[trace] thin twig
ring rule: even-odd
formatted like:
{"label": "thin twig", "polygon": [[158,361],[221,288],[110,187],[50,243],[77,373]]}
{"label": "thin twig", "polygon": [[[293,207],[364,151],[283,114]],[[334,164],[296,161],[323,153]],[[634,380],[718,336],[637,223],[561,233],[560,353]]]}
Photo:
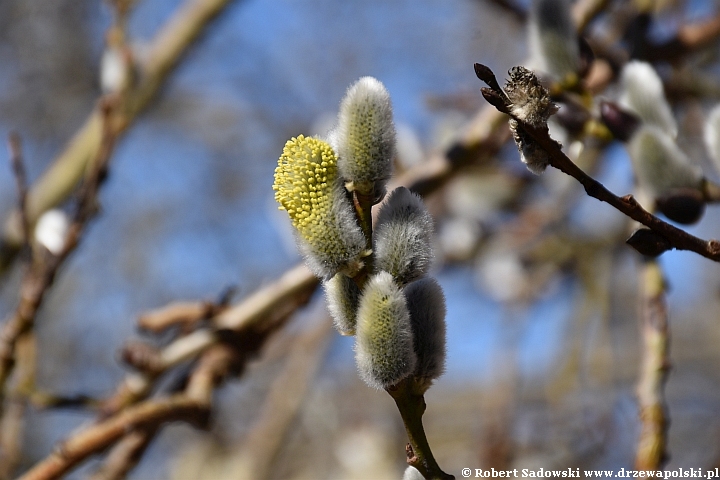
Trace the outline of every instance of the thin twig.
{"label": "thin twig", "polygon": [[134,468],[141,458],[143,454],[154,438],[158,430],[158,426],[134,430],[116,443],[108,455],[104,463],[94,474],[90,476],[90,480],[121,480],[125,479],[127,474]]}
{"label": "thin twig", "polygon": [[108,163],[114,145],[115,137],[110,126],[111,105],[103,104],[102,109],[105,118],[101,145],[95,163],[96,167],[81,190],[73,220],[68,230],[62,250],[56,255],[48,253],[41,259],[33,263],[23,279],[21,287],[19,305],[0,330],[0,412],[6,383],[15,364],[15,347],[18,340],[32,329],[36,316],[46,292],[53,283],[58,269],[77,246],[87,223],[96,213],[97,193],[106,176]]}
{"label": "thin twig", "polygon": [[8,145],[12,169],[14,175],[18,196],[18,202],[17,211],[19,216],[23,241],[26,246],[29,246],[30,240],[30,230],[26,206],[28,189],[27,178],[22,152],[21,137],[15,132],[10,132],[8,139]]}
{"label": "thin twig", "polygon": [[[114,121],[115,135],[121,135],[130,127],[141,112],[145,110],[164,84],[179,62],[210,22],[230,4],[231,0],[187,0],[160,30],[148,48],[145,60],[138,67],[141,72],[139,83],[124,94],[122,104],[118,109],[123,114]],[[97,158],[102,144],[103,116],[100,109],[96,108],[89,115],[85,122],[43,175],[29,190],[27,200],[28,223],[32,227],[42,213],[60,203],[68,197],[88,170],[87,165]],[[6,224],[0,243],[0,271],[11,262],[22,242],[22,234],[12,216]]]}
{"label": "thin twig", "polygon": [[[688,250],[715,261],[720,261],[720,243],[716,240],[703,240],[665,222],[647,211],[630,195],[619,197],[612,193],[599,182],[585,173],[564,154],[558,144],[550,138],[547,128],[539,128],[522,121],[512,114],[504,92],[488,88],[483,88],[482,92],[487,101],[499,110],[517,121],[521,128],[529,135],[548,153],[551,166],[574,178],[582,184],[587,194],[592,197],[609,204],[630,218],[646,226],[668,240],[671,249]],[[480,64],[475,64],[477,73],[479,78],[489,84],[487,80],[494,79],[494,75],[490,68]]]}

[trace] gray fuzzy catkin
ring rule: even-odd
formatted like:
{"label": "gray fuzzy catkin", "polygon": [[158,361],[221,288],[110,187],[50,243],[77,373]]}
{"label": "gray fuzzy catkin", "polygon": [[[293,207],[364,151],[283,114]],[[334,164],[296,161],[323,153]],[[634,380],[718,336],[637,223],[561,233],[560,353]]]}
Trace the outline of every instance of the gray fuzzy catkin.
{"label": "gray fuzzy catkin", "polygon": [[376,269],[385,271],[390,273],[400,285],[404,285],[426,274],[430,267],[433,256],[431,240],[433,231],[433,220],[423,203],[420,197],[402,186],[392,192],[380,209],[374,231],[374,242],[375,264]]}
{"label": "gray fuzzy catkin", "polygon": [[529,25],[529,45],[534,64],[542,71],[561,81],[573,74],[577,74],[580,65],[578,39],[577,33],[570,14],[571,9],[569,0],[533,0],[531,10]]}
{"label": "gray fuzzy catkin", "polygon": [[388,272],[381,272],[371,277],[365,286],[360,300],[357,317],[356,361],[360,376],[369,386],[382,389],[395,384],[413,372],[416,362],[416,358],[413,348],[413,336],[406,301],[402,291],[396,284]]}
{"label": "gray fuzzy catkin", "polygon": [[639,116],[645,124],[657,126],[673,139],[677,136],[677,125],[670,106],[665,96],[662,81],[652,66],[648,63],[640,61],[631,61],[625,65],[621,74],[622,94],[620,100],[621,104]]}
{"label": "gray fuzzy catkin", "polygon": [[446,312],[445,299],[440,285],[432,278],[427,277],[408,284],[404,290],[413,332],[413,344],[417,359],[414,374],[418,381],[429,387],[432,380],[436,379],[444,372],[446,353],[446,327],[445,320]]}
{"label": "gray fuzzy catkin", "polygon": [[356,328],[356,315],[359,303],[360,291],[353,279],[342,273],[338,273],[330,279],[323,282],[327,302],[329,311],[333,319],[335,327],[341,335],[354,335]]}
{"label": "gray fuzzy catkin", "polygon": [[342,177],[361,193],[382,196],[385,184],[392,174],[392,159],[395,153],[396,135],[390,97],[382,83],[373,77],[362,77],[349,88],[341,103],[338,118],[338,124],[329,138],[339,157],[338,166]]}
{"label": "gray fuzzy catkin", "polygon": [[646,125],[642,127],[633,135],[628,148],[638,185],[641,189],[653,198],[659,198],[669,193],[672,189],[683,188],[699,189],[702,179],[702,174],[700,170],[691,164],[687,156],[681,151],[672,138],[668,136],[666,132],[655,126]]}

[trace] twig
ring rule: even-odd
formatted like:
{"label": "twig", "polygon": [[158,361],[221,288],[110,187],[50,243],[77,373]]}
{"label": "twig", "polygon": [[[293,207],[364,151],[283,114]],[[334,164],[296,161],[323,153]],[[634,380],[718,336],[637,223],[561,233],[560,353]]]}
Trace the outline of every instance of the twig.
{"label": "twig", "polygon": [[167,422],[178,420],[183,420],[201,424],[206,421],[208,412],[208,404],[183,394],[167,398],[147,401],[138,405],[131,407],[104,421],[75,434],[57,447],[56,451],[19,478],[23,480],[46,480],[58,478],[92,454],[103,450],[116,442],[134,429],[155,427]]}
{"label": "twig", "polygon": [[[670,249],[685,250],[691,251],[714,261],[720,261],[720,242],[713,240],[705,241],[661,220],[641,207],[632,195],[621,197],[615,195],[607,189],[599,182],[585,173],[564,154],[558,144],[550,138],[547,128],[538,128],[519,119],[511,113],[508,102],[503,92],[488,88],[483,88],[482,92],[485,99],[499,110],[517,121],[521,128],[529,135],[548,153],[551,166],[574,178],[582,184],[587,194],[592,197],[609,204],[630,218],[646,226],[668,240]],[[489,85],[495,78],[493,72],[486,66],[479,64],[475,64],[476,72],[479,78]]]}
{"label": "twig", "polygon": [[394,400],[401,415],[405,426],[409,441],[406,447],[407,463],[415,468],[427,479],[453,480],[455,477],[442,471],[434,458],[425,434],[422,419],[426,406],[423,395],[418,395],[413,391],[412,378],[407,378],[387,390]]}
{"label": "twig", "polygon": [[37,314],[45,294],[54,281],[55,275],[66,258],[74,251],[80,240],[86,224],[96,212],[96,199],[97,193],[106,175],[107,166],[114,144],[115,138],[111,130],[109,118],[111,114],[110,105],[103,104],[102,108],[103,114],[106,118],[102,143],[95,161],[96,167],[81,191],[73,221],[68,230],[63,248],[56,256],[48,252],[42,259],[33,263],[22,281],[19,304],[15,311],[0,329],[0,409],[1,411],[5,385],[15,363],[15,346],[18,340],[32,328]]}
{"label": "twig", "polygon": [[[124,95],[122,104],[118,109],[123,114],[114,120],[113,130],[116,135],[120,135],[131,126],[139,114],[145,110],[191,45],[199,36],[210,22],[229,4],[231,0],[187,0],[159,32],[149,47],[146,59],[140,66],[141,74],[139,83]],[[100,109],[96,108],[90,114],[83,125],[43,175],[29,190],[27,200],[28,223],[32,227],[42,213],[65,200],[88,170],[87,164],[97,158],[102,144],[103,116]],[[6,223],[3,236],[0,240],[0,271],[12,261],[22,241],[21,230],[12,218]]]}
{"label": "twig", "polygon": [[23,159],[21,141],[20,136],[15,132],[11,132],[8,138],[8,146],[10,153],[11,164],[16,184],[18,195],[18,202],[17,211],[19,216],[23,241],[26,246],[29,246],[31,237],[26,205],[28,189],[26,172]]}
{"label": "twig", "polygon": [[665,284],[661,269],[657,261],[651,259],[643,265],[641,275],[641,332],[643,348],[643,354],[638,383],[637,393],[640,411],[641,429],[635,461],[635,470],[661,470],[667,459],[666,451],[667,433],[669,421],[665,402],[664,389],[670,367],[668,314],[665,298]]}
{"label": "twig", "polygon": [[139,461],[146,449],[155,437],[158,427],[152,427],[133,431],[117,442],[108,455],[104,463],[94,474],[90,476],[90,480],[123,480]]}

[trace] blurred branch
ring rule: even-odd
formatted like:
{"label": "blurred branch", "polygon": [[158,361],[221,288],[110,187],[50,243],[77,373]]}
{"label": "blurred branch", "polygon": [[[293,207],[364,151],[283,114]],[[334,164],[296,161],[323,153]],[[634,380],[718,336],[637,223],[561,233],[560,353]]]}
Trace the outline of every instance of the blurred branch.
{"label": "blurred branch", "polygon": [[588,175],[573,163],[562,151],[560,146],[550,138],[547,126],[541,127],[536,127],[519,119],[511,113],[509,102],[503,91],[499,88],[494,75],[488,67],[475,63],[477,76],[492,88],[482,88],[484,98],[499,110],[517,121],[520,126],[549,156],[550,165],[575,179],[582,184],[587,194],[592,197],[609,204],[628,217],[646,226],[668,241],[669,249],[688,250],[715,261],[720,261],[720,243],[716,240],[703,240],[665,222],[648,212],[630,194],[620,198],[608,190],[599,182]]}
{"label": "blurred branch", "polygon": [[128,434],[114,445],[103,464],[94,474],[90,476],[90,480],[123,480],[139,461],[143,454],[154,438],[159,427],[153,427],[137,429]]}
{"label": "blurred branch", "polygon": [[[122,114],[113,120],[113,132],[115,136],[121,135],[148,106],[190,46],[198,38],[210,21],[214,18],[229,4],[231,0],[187,0],[164,26],[150,45],[144,61],[139,66],[140,80],[123,95],[123,101],[117,110]],[[82,126],[44,174],[29,190],[27,198],[27,222],[31,228],[43,212],[59,204],[67,198],[88,170],[88,165],[96,159],[101,148],[103,132],[103,114],[97,107],[90,114]],[[14,212],[6,222],[3,237],[0,241],[0,272],[11,262],[22,242],[22,234],[18,213]]]}
{"label": "blurred branch", "polygon": [[258,419],[244,440],[239,455],[239,468],[236,472],[236,478],[268,478],[272,466],[286,436],[289,427],[296,416],[325,354],[328,338],[334,331],[328,318],[323,318],[317,325],[293,339],[292,347],[287,356],[282,372],[274,379],[268,395]]}
{"label": "blurred branch", "polygon": [[669,350],[669,332],[667,307],[665,299],[665,283],[660,266],[656,260],[649,260],[643,265],[641,273],[641,331],[643,351],[637,391],[640,412],[641,430],[635,461],[635,470],[662,470],[667,458],[666,452],[667,432],[669,422],[665,400],[664,389],[670,367]]}
{"label": "blurred branch", "polygon": [[28,191],[27,178],[22,153],[22,149],[20,136],[13,131],[9,136],[8,141],[12,169],[14,176],[18,193],[18,206],[17,208],[20,219],[22,237],[24,244],[29,245],[31,236],[27,211],[27,197]]}
{"label": "blurred branch", "polygon": [[101,109],[105,118],[101,145],[94,162],[95,168],[81,189],[74,216],[68,230],[62,250],[56,255],[42,249],[39,255],[34,255],[31,265],[23,279],[20,291],[20,301],[15,311],[0,329],[0,411],[4,394],[5,386],[15,364],[15,346],[19,339],[31,330],[45,294],[53,283],[56,273],[65,260],[77,247],[87,224],[97,211],[97,195],[100,187],[106,177],[108,164],[115,141],[115,137],[110,126],[110,119],[112,112],[111,101],[102,100]]}

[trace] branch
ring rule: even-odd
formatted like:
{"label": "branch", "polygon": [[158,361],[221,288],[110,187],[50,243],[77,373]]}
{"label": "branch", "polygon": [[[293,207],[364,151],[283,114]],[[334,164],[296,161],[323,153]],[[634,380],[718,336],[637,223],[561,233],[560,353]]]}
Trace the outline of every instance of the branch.
{"label": "branch", "polygon": [[[714,261],[720,261],[720,242],[713,240],[707,241],[694,236],[658,218],[642,208],[632,195],[618,197],[607,189],[599,182],[585,173],[564,154],[558,144],[550,138],[547,127],[539,128],[529,124],[519,119],[511,113],[509,102],[502,89],[492,88],[482,88],[484,98],[501,112],[506,114],[518,122],[519,126],[541,147],[546,151],[549,156],[550,165],[575,179],[582,184],[587,194],[592,197],[609,204],[630,218],[646,226],[668,241],[669,249],[686,250],[691,251]],[[493,84],[497,85],[494,74],[489,67],[479,64],[475,64],[476,73],[479,78],[489,85]]]}
{"label": "branch", "polygon": [[32,328],[37,314],[45,294],[53,283],[58,270],[65,260],[75,249],[80,241],[87,222],[94,216],[97,210],[97,193],[107,174],[107,167],[115,141],[115,137],[110,126],[111,106],[108,102],[102,101],[101,108],[104,120],[104,124],[101,144],[94,162],[95,167],[81,190],[73,220],[68,230],[62,250],[56,255],[43,251],[45,255],[33,262],[23,279],[21,286],[19,303],[15,311],[0,329],[0,412],[2,408],[5,385],[15,365],[15,347],[18,340]]}
{"label": "branch", "polygon": [[406,447],[407,463],[415,468],[427,479],[451,480],[455,477],[444,472],[434,458],[427,439],[422,422],[422,417],[426,409],[426,405],[423,395],[418,395],[413,391],[412,378],[407,378],[386,390],[394,399],[405,426],[409,441]]}
{"label": "branch", "polygon": [[[122,116],[115,121],[113,127],[115,135],[120,135],[132,125],[137,116],[145,110],[189,48],[198,38],[208,24],[229,4],[231,0],[187,0],[161,30],[150,45],[148,54],[139,67],[141,73],[139,83],[128,90],[120,108]],[[97,107],[90,114],[82,126],[44,174],[32,187],[28,193],[27,202],[28,223],[32,227],[43,212],[59,204],[68,197],[88,169],[86,165],[97,158],[102,142],[102,112]],[[12,214],[6,223],[3,237],[0,242],[0,271],[11,262],[22,242],[22,233],[16,214]]]}
{"label": "branch", "polygon": [[17,211],[20,220],[22,237],[22,242],[29,246],[31,236],[27,212],[27,199],[28,189],[26,172],[23,159],[20,135],[13,132],[8,136],[8,146],[10,154],[12,170],[14,175],[18,194],[18,204]]}
{"label": "branch", "polygon": [[640,412],[641,430],[635,460],[635,470],[661,470],[667,461],[666,448],[669,421],[665,399],[664,390],[670,365],[669,352],[669,336],[668,315],[665,297],[665,284],[659,264],[654,260],[650,260],[643,266],[641,274],[641,329],[643,356],[639,377],[637,391]]}

